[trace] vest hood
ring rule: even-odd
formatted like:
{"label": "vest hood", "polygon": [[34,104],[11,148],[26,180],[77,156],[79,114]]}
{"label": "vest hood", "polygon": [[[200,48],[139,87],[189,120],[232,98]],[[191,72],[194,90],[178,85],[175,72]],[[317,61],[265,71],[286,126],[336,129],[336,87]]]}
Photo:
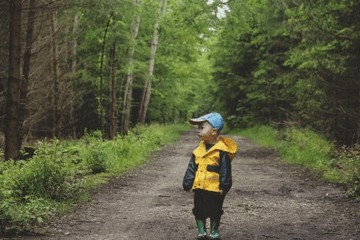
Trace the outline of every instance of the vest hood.
{"label": "vest hood", "polygon": [[202,140],[199,144],[199,147],[192,152],[196,155],[206,155],[215,150],[220,150],[228,153],[230,160],[233,160],[238,149],[236,141],[231,138],[222,136],[221,137],[220,135],[219,140],[209,151],[206,151],[205,146],[205,144]]}
{"label": "vest hood", "polygon": [[238,149],[236,141],[231,138],[222,136],[220,136],[220,140],[223,142],[227,149],[226,152],[230,153],[229,154],[230,159],[233,160]]}

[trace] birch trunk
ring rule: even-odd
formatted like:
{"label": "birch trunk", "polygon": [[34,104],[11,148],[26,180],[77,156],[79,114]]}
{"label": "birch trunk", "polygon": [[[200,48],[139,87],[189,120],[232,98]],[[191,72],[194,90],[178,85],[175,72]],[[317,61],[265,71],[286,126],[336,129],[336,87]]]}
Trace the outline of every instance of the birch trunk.
{"label": "birch trunk", "polygon": [[[123,106],[122,125],[121,123],[122,128],[121,131],[123,135],[127,134],[129,129],[131,112],[132,95],[133,73],[133,68],[134,54],[136,42],[137,37],[140,24],[141,17],[139,11],[134,17],[133,23],[132,26],[132,30],[130,46],[127,58],[128,66],[127,72],[125,78],[125,86],[123,102]],[[142,2],[142,0],[134,0],[134,5],[136,9],[140,9]]]}
{"label": "birch trunk", "polygon": [[146,118],[148,110],[148,108],[151,96],[152,86],[152,79],[155,63],[156,54],[158,43],[159,36],[160,20],[163,14],[165,13],[167,0],[159,0],[159,5],[158,14],[156,22],[154,26],[153,38],[152,38],[150,55],[148,68],[145,80],[144,88],[140,105],[139,112],[138,121],[141,123],[145,123]]}
{"label": "birch trunk", "polygon": [[10,21],[9,44],[9,66],[8,87],[6,101],[6,110],[5,133],[5,150],[4,154],[5,160],[13,159],[17,158],[21,147],[18,139],[21,135],[19,131],[19,100],[20,96],[21,74],[21,13],[21,6],[22,0],[14,0],[10,2]]}

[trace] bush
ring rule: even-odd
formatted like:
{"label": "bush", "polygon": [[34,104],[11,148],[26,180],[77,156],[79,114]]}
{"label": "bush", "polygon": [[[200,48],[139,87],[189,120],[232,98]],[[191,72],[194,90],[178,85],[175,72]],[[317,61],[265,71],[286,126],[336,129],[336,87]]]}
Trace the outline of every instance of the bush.
{"label": "bush", "polygon": [[151,125],[149,126],[137,126],[126,137],[118,136],[112,141],[104,141],[100,132],[87,133],[83,138],[77,141],[62,141],[54,140],[50,142],[40,142],[34,157],[27,161],[8,161],[0,164],[0,232],[30,230],[37,224],[41,224],[51,217],[61,212],[65,209],[69,209],[72,203],[87,198],[87,194],[91,188],[98,186],[112,176],[118,176],[121,172],[131,169],[144,161],[150,152],[156,150],[162,145],[175,140],[181,132],[187,129],[186,125]]}
{"label": "bush", "polygon": [[5,231],[14,231],[29,230],[35,225],[41,223],[58,212],[56,203],[70,199],[73,199],[81,193],[81,188],[80,179],[76,179],[76,173],[80,172],[81,167],[77,166],[77,162],[73,160],[73,152],[66,150],[67,145],[60,143],[57,139],[49,143],[40,143],[36,155],[31,160],[25,161],[9,161],[0,165],[0,197],[1,201],[0,208],[0,219],[1,225],[0,232]]}
{"label": "bush", "polygon": [[338,175],[341,174],[343,182],[349,185],[348,192],[350,196],[360,196],[360,145],[356,145],[352,147],[342,147],[338,149],[335,153],[335,157],[333,165]]}
{"label": "bush", "polygon": [[27,197],[27,204],[23,204],[15,201],[10,201],[8,199],[1,201],[0,206],[0,232],[16,232],[30,229],[34,226],[42,223],[52,216],[56,213],[56,209],[51,207],[53,204],[47,200],[41,198],[37,198]]}
{"label": "bush", "polygon": [[322,167],[327,166],[330,162],[332,152],[334,148],[334,145],[325,139],[314,132],[308,129],[303,129],[289,128],[283,131],[283,139],[281,143],[278,147],[278,151],[284,160],[290,163],[299,164],[317,169],[321,169]]}
{"label": "bush", "polygon": [[106,171],[107,169],[106,163],[107,161],[105,153],[98,147],[94,146],[92,146],[88,151],[86,159],[87,164],[91,171],[96,174],[97,173],[101,173]]}
{"label": "bush", "polygon": [[14,185],[12,186],[15,196],[20,200],[27,196],[33,196],[37,198],[60,200],[71,198],[77,189],[77,181],[74,179],[75,175],[73,170],[75,167],[73,162],[69,161],[68,152],[64,150],[66,145],[61,144],[57,139],[50,144],[44,143],[40,143],[37,153],[31,161],[23,162],[25,161],[16,162],[15,166],[9,174],[14,178]]}

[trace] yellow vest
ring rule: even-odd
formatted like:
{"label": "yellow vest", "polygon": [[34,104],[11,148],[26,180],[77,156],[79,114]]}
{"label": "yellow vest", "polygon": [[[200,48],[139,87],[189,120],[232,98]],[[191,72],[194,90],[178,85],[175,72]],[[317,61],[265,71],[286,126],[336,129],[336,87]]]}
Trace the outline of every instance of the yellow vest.
{"label": "yellow vest", "polygon": [[195,163],[198,167],[196,172],[192,190],[201,189],[216,192],[221,192],[220,187],[220,177],[219,173],[214,171],[208,170],[208,166],[219,167],[220,165],[220,151],[226,152],[229,156],[230,160],[233,159],[237,150],[237,144],[233,139],[226,137],[221,136],[218,142],[207,151],[206,150],[206,146],[204,141],[200,142],[198,147],[193,151],[195,158]]}

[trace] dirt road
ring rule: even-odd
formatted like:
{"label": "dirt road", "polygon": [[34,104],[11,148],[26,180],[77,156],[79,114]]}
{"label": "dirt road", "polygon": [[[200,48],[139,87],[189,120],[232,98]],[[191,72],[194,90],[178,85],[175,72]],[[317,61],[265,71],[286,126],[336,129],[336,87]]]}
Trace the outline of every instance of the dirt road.
{"label": "dirt road", "polygon": [[[263,240],[267,239],[320,240],[353,240],[360,239],[360,204],[346,198],[342,189],[315,179],[308,173],[296,167],[290,167],[280,163],[276,155],[272,151],[257,147],[249,141],[240,137],[236,137],[240,150],[237,156],[233,161],[233,187],[225,200],[221,229],[222,240],[237,240],[246,239]],[[153,154],[148,163],[141,167],[112,182],[97,192],[91,202],[64,218],[47,229],[46,236],[24,237],[20,239],[95,240],[125,240],[129,239],[160,240],[195,239],[196,229],[191,211],[192,205],[192,194],[182,191],[182,178],[189,160],[191,152],[197,143],[197,137],[195,132],[190,132],[183,135],[178,142]]]}

